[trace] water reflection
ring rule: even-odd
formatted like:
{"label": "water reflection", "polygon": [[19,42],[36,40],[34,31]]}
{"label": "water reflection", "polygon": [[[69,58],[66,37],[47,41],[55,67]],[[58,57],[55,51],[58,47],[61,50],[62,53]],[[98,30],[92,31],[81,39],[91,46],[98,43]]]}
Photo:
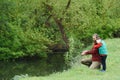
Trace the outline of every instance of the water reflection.
{"label": "water reflection", "polygon": [[25,60],[10,62],[6,62],[0,61],[0,80],[9,80],[15,76],[15,75],[28,74],[30,76],[43,76],[48,75],[54,72],[62,71],[68,68],[66,67],[68,66],[66,66],[64,61],[63,54],[53,54],[55,55],[51,55],[50,54],[49,59],[39,59]]}

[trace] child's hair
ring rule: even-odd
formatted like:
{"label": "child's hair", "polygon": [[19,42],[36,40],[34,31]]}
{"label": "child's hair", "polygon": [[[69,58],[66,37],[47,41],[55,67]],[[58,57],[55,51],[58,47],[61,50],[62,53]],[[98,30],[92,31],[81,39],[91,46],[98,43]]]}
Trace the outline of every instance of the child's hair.
{"label": "child's hair", "polygon": [[96,33],[92,35],[94,36],[98,39],[100,39],[99,35]]}

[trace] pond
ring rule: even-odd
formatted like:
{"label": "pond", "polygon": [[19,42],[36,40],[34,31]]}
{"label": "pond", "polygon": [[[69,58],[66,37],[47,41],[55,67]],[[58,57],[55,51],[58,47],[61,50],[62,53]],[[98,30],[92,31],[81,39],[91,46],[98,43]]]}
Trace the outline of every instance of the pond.
{"label": "pond", "polygon": [[0,61],[0,80],[9,80],[16,76],[17,75],[21,75],[36,76],[45,76],[51,74],[55,72],[60,72],[68,69],[67,64],[66,66],[63,54],[52,54],[48,56],[50,58],[46,59],[28,59],[13,61],[4,62],[6,61]]}

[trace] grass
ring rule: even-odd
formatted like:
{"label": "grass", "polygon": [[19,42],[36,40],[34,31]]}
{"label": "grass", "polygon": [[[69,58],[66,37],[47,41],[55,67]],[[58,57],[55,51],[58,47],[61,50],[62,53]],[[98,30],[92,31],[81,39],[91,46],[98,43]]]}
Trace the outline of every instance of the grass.
{"label": "grass", "polygon": [[22,79],[20,80],[120,80],[120,69],[119,71],[120,67],[120,54],[119,50],[120,52],[119,48],[120,50],[120,44],[119,46],[120,39],[116,39],[118,38],[114,39],[109,39],[105,40],[107,45],[108,50],[109,52],[107,60],[107,71],[105,72],[101,72],[98,70],[90,70],[90,69],[83,65],[78,65],[73,67],[67,71],[55,73],[48,76],[47,76],[41,77],[43,76],[37,77],[30,77]]}

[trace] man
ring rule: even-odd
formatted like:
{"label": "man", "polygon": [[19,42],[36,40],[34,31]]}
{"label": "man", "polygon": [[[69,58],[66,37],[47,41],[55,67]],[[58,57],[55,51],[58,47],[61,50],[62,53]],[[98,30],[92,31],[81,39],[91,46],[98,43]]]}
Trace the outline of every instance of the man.
{"label": "man", "polygon": [[97,39],[95,35],[93,35],[93,42],[94,42],[93,46],[91,50],[86,50],[81,53],[82,57],[83,55],[87,55],[91,54],[92,56],[92,58],[82,59],[81,62],[82,64],[86,65],[91,69],[96,69],[100,68],[101,62],[101,55],[100,57],[98,49],[102,44],[98,46],[97,45],[96,39]]}

